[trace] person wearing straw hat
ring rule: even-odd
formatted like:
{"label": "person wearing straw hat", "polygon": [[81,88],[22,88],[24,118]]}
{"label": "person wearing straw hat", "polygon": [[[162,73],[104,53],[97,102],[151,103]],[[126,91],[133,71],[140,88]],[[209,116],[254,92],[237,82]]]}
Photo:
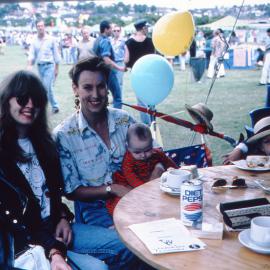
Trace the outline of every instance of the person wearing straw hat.
{"label": "person wearing straw hat", "polygon": [[186,104],[185,107],[192,118],[195,122],[197,124],[203,124],[207,127],[208,131],[212,131],[213,129],[213,124],[212,126],[211,121],[213,118],[213,112],[203,103],[198,103],[192,106]]}
{"label": "person wearing straw hat", "polygon": [[270,156],[270,116],[260,119],[254,126],[254,135],[247,139],[244,145],[244,143],[243,143],[235,148],[234,148],[232,152],[225,156],[224,164],[230,164],[231,161],[239,160],[244,158],[248,155],[265,155]]}
{"label": "person wearing straw hat", "polygon": [[255,124],[254,129],[254,135],[252,136],[246,141],[248,145],[254,146],[254,150],[253,151],[257,154],[265,155],[269,155],[270,157],[270,117],[265,117],[260,120]]}

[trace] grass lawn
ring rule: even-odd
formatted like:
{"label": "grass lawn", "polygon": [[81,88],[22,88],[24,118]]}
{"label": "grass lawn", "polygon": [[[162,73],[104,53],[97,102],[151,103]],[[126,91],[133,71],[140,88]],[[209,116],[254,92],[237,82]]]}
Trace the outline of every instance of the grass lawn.
{"label": "grass lawn", "polygon": [[[238,140],[240,132],[244,132],[244,124],[251,124],[248,115],[250,110],[264,106],[266,91],[265,87],[257,86],[260,76],[260,70],[228,70],[225,78],[217,79],[207,104],[214,113],[213,123],[215,131],[224,133]],[[175,80],[174,87],[168,97],[161,104],[157,106],[157,110],[170,114],[179,112],[176,116],[184,119],[191,120],[189,116],[185,111],[184,106],[186,103],[191,105],[205,101],[211,81],[206,79],[200,84],[191,81],[191,77],[190,70],[180,71],[178,66],[175,66]],[[56,97],[60,104],[60,114],[52,115],[48,109],[50,124],[53,129],[63,119],[74,111],[73,95],[71,87],[71,82],[68,76],[68,71],[72,66],[60,65],[60,73],[55,84],[55,91]],[[165,149],[175,148],[188,145],[190,144],[193,133],[185,128],[168,123],[162,120],[158,120]],[[5,55],[0,55],[0,79],[13,71],[25,68],[27,59],[22,49],[18,47],[5,47]],[[208,142],[213,154],[214,164],[221,164],[222,158],[222,154],[226,153],[232,149],[228,143],[220,139],[208,136]],[[125,103],[134,104],[136,101],[135,96],[130,84],[130,73],[126,72],[124,82],[123,99]],[[135,111],[125,107],[135,118],[139,119],[139,114]],[[200,143],[200,135],[195,136],[195,142]]]}

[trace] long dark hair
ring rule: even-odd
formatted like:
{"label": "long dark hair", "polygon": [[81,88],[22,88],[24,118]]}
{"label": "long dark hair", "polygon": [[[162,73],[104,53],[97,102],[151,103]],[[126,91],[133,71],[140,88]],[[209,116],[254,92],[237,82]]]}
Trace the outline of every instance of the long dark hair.
{"label": "long dark hair", "polygon": [[29,128],[28,138],[29,138],[33,145],[34,149],[50,160],[57,155],[56,148],[51,136],[48,128],[46,111],[47,103],[47,97],[45,88],[39,78],[32,72],[21,70],[10,75],[0,84],[0,153],[10,157],[15,161],[28,162],[28,157],[18,144],[18,133],[16,129],[16,123],[10,113],[10,106],[9,102],[12,97],[16,97],[24,95],[30,96],[35,106],[37,104],[40,110],[38,116]]}

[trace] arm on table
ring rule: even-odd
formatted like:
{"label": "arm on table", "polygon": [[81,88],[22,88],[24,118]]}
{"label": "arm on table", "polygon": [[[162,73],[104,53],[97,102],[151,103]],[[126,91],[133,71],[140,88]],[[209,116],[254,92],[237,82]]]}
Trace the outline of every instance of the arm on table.
{"label": "arm on table", "polygon": [[242,150],[241,149],[236,147],[237,148],[235,148],[229,153],[223,156],[224,158],[223,164],[225,165],[229,165],[233,161],[239,160],[244,158],[244,154]]}

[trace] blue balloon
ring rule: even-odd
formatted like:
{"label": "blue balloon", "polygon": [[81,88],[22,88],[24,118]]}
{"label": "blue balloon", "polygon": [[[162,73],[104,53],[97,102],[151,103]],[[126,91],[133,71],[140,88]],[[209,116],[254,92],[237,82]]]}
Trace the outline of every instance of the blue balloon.
{"label": "blue balloon", "polygon": [[142,57],[137,60],[134,65],[131,72],[131,84],[136,94],[137,98],[149,106],[154,106],[158,104],[164,100],[169,94],[173,86],[174,82],[174,75],[172,66],[168,62],[165,58],[159,55],[150,54]]}

